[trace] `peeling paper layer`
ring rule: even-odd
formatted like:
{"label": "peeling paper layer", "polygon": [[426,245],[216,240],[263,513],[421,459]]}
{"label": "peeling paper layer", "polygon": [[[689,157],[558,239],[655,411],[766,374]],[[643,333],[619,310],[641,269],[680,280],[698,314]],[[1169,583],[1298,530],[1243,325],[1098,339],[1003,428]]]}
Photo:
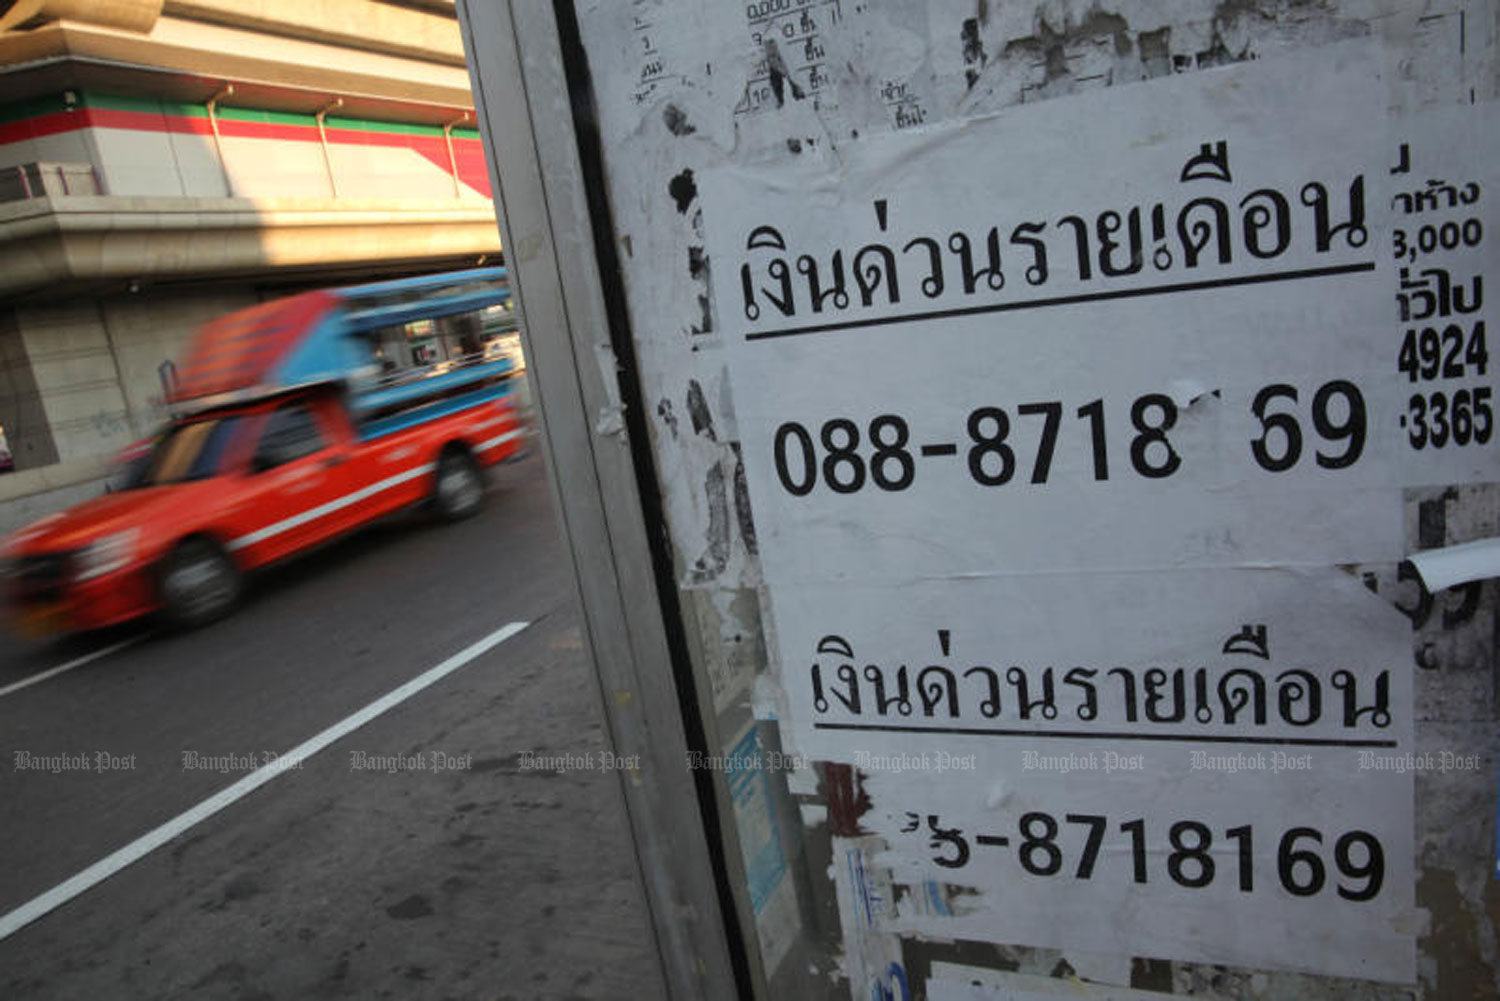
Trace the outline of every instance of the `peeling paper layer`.
{"label": "peeling paper layer", "polygon": [[1434,592],[1472,581],[1500,577],[1500,539],[1488,539],[1415,553],[1408,558],[1420,574],[1427,589]]}

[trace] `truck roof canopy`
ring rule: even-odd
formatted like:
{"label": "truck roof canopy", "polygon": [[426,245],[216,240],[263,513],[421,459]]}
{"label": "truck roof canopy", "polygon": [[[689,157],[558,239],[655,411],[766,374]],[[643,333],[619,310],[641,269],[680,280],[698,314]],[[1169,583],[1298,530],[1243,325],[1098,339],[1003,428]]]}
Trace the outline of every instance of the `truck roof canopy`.
{"label": "truck roof canopy", "polygon": [[368,331],[473,311],[510,300],[506,268],[486,268],[304,293],[227,314],[202,325],[190,346],[170,401],[175,409],[195,410],[319,383],[338,382],[373,372],[369,343],[362,335]]}

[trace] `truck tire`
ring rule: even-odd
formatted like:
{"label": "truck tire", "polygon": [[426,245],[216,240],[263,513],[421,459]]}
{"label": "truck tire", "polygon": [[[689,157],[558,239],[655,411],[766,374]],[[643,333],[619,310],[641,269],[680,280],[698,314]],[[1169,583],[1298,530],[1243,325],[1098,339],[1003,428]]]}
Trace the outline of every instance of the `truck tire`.
{"label": "truck tire", "polygon": [[485,485],[479,467],[467,451],[455,448],[444,450],[438,461],[433,484],[433,506],[438,516],[444,521],[455,521],[475,515],[483,505]]}
{"label": "truck tire", "polygon": [[186,630],[200,627],[226,615],[238,602],[241,591],[241,579],[238,569],[225,551],[212,540],[202,537],[191,537],[176,544],[161,565],[159,582],[164,617],[172,627]]}

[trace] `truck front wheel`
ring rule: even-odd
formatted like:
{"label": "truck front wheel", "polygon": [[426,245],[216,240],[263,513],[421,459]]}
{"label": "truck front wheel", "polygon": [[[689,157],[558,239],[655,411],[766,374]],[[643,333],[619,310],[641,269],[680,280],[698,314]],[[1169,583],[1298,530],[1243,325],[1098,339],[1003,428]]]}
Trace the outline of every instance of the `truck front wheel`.
{"label": "truck front wheel", "polygon": [[484,482],[477,464],[467,452],[456,449],[449,449],[442,454],[437,465],[433,493],[434,508],[442,519],[452,521],[468,517],[478,512],[483,503],[484,493]]}
{"label": "truck front wheel", "polygon": [[180,629],[190,629],[205,625],[227,614],[239,600],[241,586],[240,575],[233,562],[220,546],[206,538],[194,537],[178,542],[161,566],[160,586],[164,615],[170,624]]}

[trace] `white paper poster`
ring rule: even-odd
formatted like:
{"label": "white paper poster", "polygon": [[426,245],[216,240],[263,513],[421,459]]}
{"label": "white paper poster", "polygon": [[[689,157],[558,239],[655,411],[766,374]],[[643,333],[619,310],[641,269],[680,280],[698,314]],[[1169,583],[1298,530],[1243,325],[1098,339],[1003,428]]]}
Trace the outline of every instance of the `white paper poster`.
{"label": "white paper poster", "polygon": [[941,939],[970,938],[1120,955],[1145,955],[1405,982],[1414,977],[1412,695],[1408,620],[1341,570],[1267,570],[1046,575],[918,582],[897,587],[838,584],[788,586],[774,598],[788,706],[782,729],[799,754],[856,765],[872,806],[859,822],[890,846],[877,860],[908,886],[934,880],[976,890],[948,913],[903,913],[898,928]]}
{"label": "white paper poster", "polygon": [[1031,976],[946,963],[936,963],[926,984],[928,1001],[1057,1001],[1062,998],[1071,1001],[1161,1001],[1161,993],[1095,985],[1072,979]]}
{"label": "white paper poster", "polygon": [[1386,328],[1393,332],[1386,349],[1394,361],[1401,392],[1397,408],[1398,439],[1404,444],[1402,466],[1407,484],[1442,484],[1499,480],[1495,431],[1496,386],[1500,381],[1500,355],[1492,363],[1484,293],[1485,271],[1495,278],[1495,195],[1500,192],[1500,163],[1489,144],[1462,140],[1468,136],[1494,136],[1500,128],[1500,117],[1490,104],[1429,109],[1394,123],[1392,165],[1386,176],[1383,204],[1390,212],[1389,240],[1395,268],[1393,301]]}
{"label": "white paper poster", "polygon": [[[1392,209],[1415,182],[1390,173],[1402,147],[1385,116],[1383,86],[1370,48],[1338,45],[1292,65],[1250,64],[1009,110],[956,128],[877,138],[841,149],[838,164],[808,160],[805,170],[728,168],[704,174],[701,185],[715,292],[767,579],[890,579],[937,574],[1109,568],[1370,562],[1401,558],[1401,484],[1498,477],[1486,344],[1474,331],[1482,284],[1475,271],[1486,259],[1479,166],[1466,156],[1440,197],[1444,214],[1403,216],[1399,231],[1418,257],[1395,262]],[[1409,362],[1399,363],[1401,308],[1412,324],[1430,313],[1443,321],[1430,337],[1417,328]],[[1439,155],[1431,142],[1414,146],[1436,170]],[[1447,277],[1426,272],[1446,252]]]}
{"label": "white paper poster", "polygon": [[901,932],[1411,983],[1415,976],[1410,624],[1337,564],[1396,561],[1404,555],[1403,486],[1500,479],[1483,297],[1493,166],[1454,133],[1492,127],[1488,108],[1457,109],[1392,123],[1379,50],[1362,42],[1046,102],[943,130],[857,142],[799,169],[722,168],[700,178],[715,295],[779,655],[788,751],[859,767],[872,807],[860,822],[888,846],[877,859],[900,885],[959,888],[954,906],[900,912]]}

